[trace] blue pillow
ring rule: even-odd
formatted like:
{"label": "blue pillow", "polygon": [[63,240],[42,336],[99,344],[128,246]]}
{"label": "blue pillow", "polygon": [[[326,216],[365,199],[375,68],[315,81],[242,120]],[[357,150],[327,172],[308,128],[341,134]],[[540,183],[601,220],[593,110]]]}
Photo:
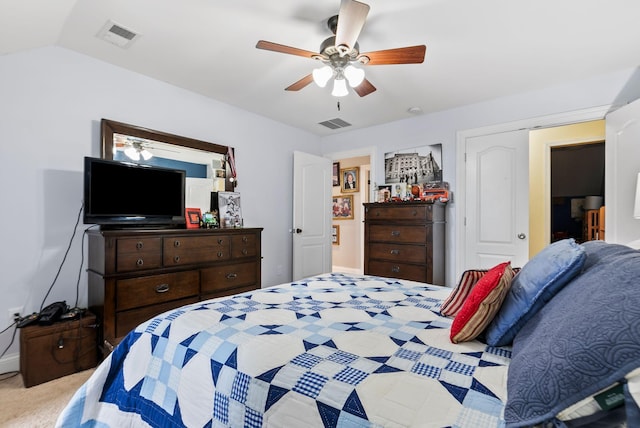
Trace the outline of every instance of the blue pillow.
{"label": "blue pillow", "polygon": [[496,346],[503,346],[511,344],[518,331],[559,291],[575,276],[580,272],[585,262],[586,256],[584,248],[576,243],[574,239],[565,239],[549,245],[525,264],[513,280],[511,287],[499,311],[485,332],[487,345]]}

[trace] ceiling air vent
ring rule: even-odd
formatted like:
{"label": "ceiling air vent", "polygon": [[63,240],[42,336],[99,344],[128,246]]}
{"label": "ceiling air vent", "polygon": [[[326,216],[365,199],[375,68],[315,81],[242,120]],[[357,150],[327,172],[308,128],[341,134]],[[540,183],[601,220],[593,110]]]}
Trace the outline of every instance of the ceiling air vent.
{"label": "ceiling air vent", "polygon": [[116,45],[122,48],[128,48],[140,35],[135,32],[124,27],[110,20],[109,19],[96,36],[108,42]]}
{"label": "ceiling air vent", "polygon": [[341,119],[337,118],[333,119],[332,119],[322,122],[319,123],[319,124],[331,129],[337,129],[346,127],[351,126],[351,124]]}

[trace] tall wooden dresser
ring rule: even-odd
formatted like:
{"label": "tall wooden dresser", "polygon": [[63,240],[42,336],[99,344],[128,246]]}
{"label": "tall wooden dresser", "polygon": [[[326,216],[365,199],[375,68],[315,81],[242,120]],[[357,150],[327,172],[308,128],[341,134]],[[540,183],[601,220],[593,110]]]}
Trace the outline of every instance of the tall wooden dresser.
{"label": "tall wooden dresser", "polygon": [[405,279],[445,286],[445,225],[446,221],[445,204],[421,202],[392,202],[388,203],[365,203],[365,227],[364,270],[365,274]]}
{"label": "tall wooden dresser", "polygon": [[243,228],[239,229],[112,230],[89,230],[88,235],[89,240],[88,297],[89,307],[98,317],[102,326],[98,333],[99,343],[105,352],[109,352],[125,335],[139,324],[160,313],[197,301],[261,288],[261,228]]}

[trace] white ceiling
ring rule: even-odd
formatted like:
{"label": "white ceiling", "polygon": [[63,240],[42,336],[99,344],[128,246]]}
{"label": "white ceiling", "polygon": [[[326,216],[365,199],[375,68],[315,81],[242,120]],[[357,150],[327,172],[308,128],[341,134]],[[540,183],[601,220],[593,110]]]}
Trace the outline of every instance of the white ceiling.
{"label": "white ceiling", "polygon": [[[339,11],[339,0],[37,0],[0,0],[0,55],[50,45],[61,46],[319,135],[336,133],[317,123],[338,117],[352,124],[350,130],[410,117],[409,107],[419,107],[427,113],[634,67],[640,64],[640,1],[630,0],[362,0],[372,6],[358,43],[362,52],[426,44],[426,58],[423,64],[366,66],[367,77],[378,90],[362,99],[354,93],[339,99],[331,97],[329,87],[322,89],[312,84],[298,92],[285,92],[284,88],[311,72],[319,64],[308,58],[255,49],[256,42],[261,39],[316,52],[323,40],[331,35],[325,21]],[[108,20],[142,35],[128,49],[122,49],[95,36]]]}

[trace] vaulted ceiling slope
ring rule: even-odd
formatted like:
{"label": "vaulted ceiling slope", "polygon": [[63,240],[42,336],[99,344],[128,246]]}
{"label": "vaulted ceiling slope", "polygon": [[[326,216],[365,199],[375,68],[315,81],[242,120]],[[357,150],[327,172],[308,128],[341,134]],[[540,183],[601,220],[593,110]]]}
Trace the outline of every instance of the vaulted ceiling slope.
{"label": "vaulted ceiling slope", "polygon": [[[0,51],[2,55],[50,45],[57,45],[320,135],[360,128],[411,117],[410,108],[419,107],[423,114],[635,67],[640,64],[640,3],[636,0],[364,0],[371,8],[358,41],[362,52],[426,44],[426,59],[422,64],[366,66],[366,77],[378,90],[362,98],[353,93],[341,98],[331,97],[329,87],[321,88],[313,84],[300,91],[288,92],[283,89],[321,65],[312,59],[256,49],[258,40],[266,40],[315,52],[319,52],[321,41],[332,35],[325,22],[340,9],[340,0],[230,0],[0,0]],[[138,35],[128,47],[122,48],[97,36],[109,21]],[[318,123],[338,118],[351,125],[333,130]]]}

